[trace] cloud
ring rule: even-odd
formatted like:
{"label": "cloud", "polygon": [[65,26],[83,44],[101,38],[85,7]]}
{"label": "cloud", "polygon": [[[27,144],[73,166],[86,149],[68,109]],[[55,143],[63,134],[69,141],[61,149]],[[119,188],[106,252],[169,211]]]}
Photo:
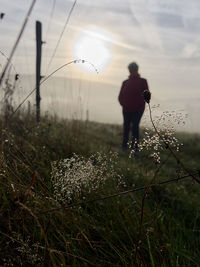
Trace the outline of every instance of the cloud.
{"label": "cloud", "polygon": [[153,17],[155,18],[155,22],[159,27],[182,28],[184,27],[184,24],[181,16],[179,15],[172,14],[164,12],[159,12],[157,13],[152,13]]}
{"label": "cloud", "polygon": [[[200,41],[197,32],[200,28],[200,4],[199,0],[182,1],[178,0],[123,0],[108,1],[106,0],[97,1],[85,0],[79,0],[77,3],[54,60],[54,64],[59,65],[66,57],[70,57],[70,46],[73,46],[73,41],[78,33],[78,31],[87,30],[91,24],[110,33],[112,38],[104,40],[113,45],[114,53],[114,62],[120,72],[120,66],[127,63],[134,58],[143,63],[147,68],[155,62],[157,63],[152,69],[158,72],[161,65],[167,68],[169,61],[173,62],[175,68],[182,68],[181,61],[188,62],[192,69],[196,63],[193,66],[191,61],[198,62]],[[27,49],[31,48],[35,46],[35,19],[43,21],[43,39],[48,42],[44,47],[44,60],[48,60],[55,46],[73,1],[56,1],[56,4],[48,36],[46,34],[53,1],[42,0],[37,2],[30,20],[24,35],[24,39],[26,39]],[[6,23],[2,23],[0,30],[4,37],[1,43],[1,48],[5,48],[8,52],[18,32],[30,2],[26,0],[21,0],[10,2],[6,0],[2,0],[2,7],[8,15]],[[87,34],[96,34],[93,32],[87,32]],[[98,35],[98,38],[106,38]]]}
{"label": "cloud", "polygon": [[182,51],[181,57],[182,55],[182,57],[187,59],[188,58],[199,58],[200,60],[200,48],[197,44],[193,43],[187,43],[184,47]]}

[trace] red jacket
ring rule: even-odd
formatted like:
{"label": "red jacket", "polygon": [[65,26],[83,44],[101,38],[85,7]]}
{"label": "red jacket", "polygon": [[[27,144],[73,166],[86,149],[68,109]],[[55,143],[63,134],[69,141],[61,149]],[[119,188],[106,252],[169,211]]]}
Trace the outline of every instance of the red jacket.
{"label": "red jacket", "polygon": [[133,112],[136,111],[140,111],[144,110],[145,106],[145,103],[143,95],[143,91],[145,90],[149,90],[148,87],[147,80],[143,78],[141,78],[139,74],[131,74],[128,80],[125,80],[122,84],[118,99],[120,103],[123,108],[123,111]]}

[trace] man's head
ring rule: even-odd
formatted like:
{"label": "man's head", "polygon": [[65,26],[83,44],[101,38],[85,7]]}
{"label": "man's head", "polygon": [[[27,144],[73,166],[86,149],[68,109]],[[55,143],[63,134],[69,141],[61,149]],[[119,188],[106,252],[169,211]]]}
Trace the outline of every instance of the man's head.
{"label": "man's head", "polygon": [[139,68],[140,67],[136,64],[138,63],[133,62],[129,64],[128,67],[130,74],[135,73],[137,73]]}

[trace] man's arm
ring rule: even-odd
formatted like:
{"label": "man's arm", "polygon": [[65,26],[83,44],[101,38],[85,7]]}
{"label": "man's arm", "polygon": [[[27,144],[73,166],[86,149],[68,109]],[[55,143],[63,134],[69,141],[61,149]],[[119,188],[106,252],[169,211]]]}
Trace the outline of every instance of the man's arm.
{"label": "man's arm", "polygon": [[118,98],[118,100],[121,106],[123,105],[123,92],[124,90],[123,89],[125,84],[125,80],[122,84]]}

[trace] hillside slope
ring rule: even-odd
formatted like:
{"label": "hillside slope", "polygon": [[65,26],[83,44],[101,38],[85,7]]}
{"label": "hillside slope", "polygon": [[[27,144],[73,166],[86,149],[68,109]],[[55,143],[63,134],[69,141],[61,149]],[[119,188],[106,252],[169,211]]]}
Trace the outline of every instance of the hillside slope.
{"label": "hillside slope", "polygon": [[[178,142],[183,143],[179,152],[175,152],[179,160],[175,160],[168,149],[160,143],[160,163],[156,162],[154,155],[154,146],[142,150],[138,158],[129,157],[129,153],[121,152],[120,147],[122,130],[121,126],[84,121],[69,120],[59,120],[55,118],[43,117],[40,124],[35,124],[33,117],[17,117],[7,125],[2,126],[1,144],[2,148],[1,159],[0,200],[0,266],[7,266],[182,266],[199,266],[200,262],[199,240],[200,226],[200,205],[199,200],[200,186],[197,182],[199,178],[199,165],[200,135],[177,134]],[[196,181],[181,167],[180,160],[189,173],[193,174]],[[146,137],[143,130],[141,138]]]}

